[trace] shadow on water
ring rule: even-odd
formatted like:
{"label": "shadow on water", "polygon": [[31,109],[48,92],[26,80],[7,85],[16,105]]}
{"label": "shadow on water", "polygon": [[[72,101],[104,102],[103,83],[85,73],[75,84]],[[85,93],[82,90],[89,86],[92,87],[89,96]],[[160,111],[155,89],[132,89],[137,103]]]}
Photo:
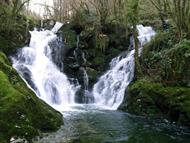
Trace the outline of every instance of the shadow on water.
{"label": "shadow on water", "polygon": [[100,110],[93,106],[87,105],[80,105],[82,106],[73,107],[71,111],[67,111],[63,112],[64,120],[64,126],[62,126],[60,130],[55,133],[49,134],[35,142],[42,143],[190,143],[190,130],[180,127],[176,127],[176,126],[166,122],[164,123],[160,121],[155,121],[144,118],[131,115],[123,112],[117,111]]}

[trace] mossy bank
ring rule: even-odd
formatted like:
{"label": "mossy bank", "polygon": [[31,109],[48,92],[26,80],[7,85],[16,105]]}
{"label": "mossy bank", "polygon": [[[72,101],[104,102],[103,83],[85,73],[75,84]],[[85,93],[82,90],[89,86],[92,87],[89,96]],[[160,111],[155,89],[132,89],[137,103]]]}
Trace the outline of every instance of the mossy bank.
{"label": "mossy bank", "polygon": [[190,122],[189,124],[190,118],[190,88],[184,87],[174,87],[164,86],[163,84],[150,81],[146,79],[141,79],[131,84],[127,91],[126,96],[124,103],[120,108],[131,113],[148,117],[161,118],[167,119],[175,122],[179,124],[184,125],[190,126]]}
{"label": "mossy bank", "polygon": [[34,137],[38,135],[42,132],[48,132],[57,130],[63,123],[62,116],[59,112],[56,111],[38,98],[27,86],[12,67],[7,58],[1,51],[0,54],[0,143],[9,142],[12,137],[24,138],[30,141]]}

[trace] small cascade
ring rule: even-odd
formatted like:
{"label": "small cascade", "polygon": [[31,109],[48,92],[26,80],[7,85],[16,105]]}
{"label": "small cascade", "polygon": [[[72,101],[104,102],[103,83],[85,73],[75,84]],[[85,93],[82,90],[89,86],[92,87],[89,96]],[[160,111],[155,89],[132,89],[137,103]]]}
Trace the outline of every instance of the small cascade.
{"label": "small cascade", "polygon": [[83,82],[84,86],[83,84],[84,87],[83,91],[83,95],[82,99],[83,103],[92,103],[93,102],[93,98],[91,92],[89,92],[89,78],[86,70],[83,66],[81,69],[83,72]]}
{"label": "small cascade", "polygon": [[84,90],[88,90],[89,80],[89,78],[86,70],[84,70],[86,69],[82,67],[81,69],[83,72],[83,78],[84,86]]}
{"label": "small cascade", "polygon": [[87,61],[85,57],[85,53],[83,51],[82,54],[83,64],[86,64]]}
{"label": "small cascade", "polygon": [[[133,79],[134,77],[134,70],[135,66],[134,61],[134,56],[135,50],[131,50],[125,57],[119,55],[116,59],[115,57],[110,64],[110,70],[107,71],[104,75],[99,78],[98,82],[94,85],[93,89],[93,93],[92,91],[94,97],[95,103],[104,108],[109,109],[115,110],[119,107],[122,102],[124,98],[125,92],[126,89]],[[145,27],[142,25],[138,25],[137,27],[139,36],[138,37],[140,45],[140,47],[139,51],[141,51],[143,45],[151,40],[152,37],[156,34],[154,30],[150,27]]]}
{"label": "small cascade", "polygon": [[79,48],[80,40],[80,36],[78,33],[76,40],[76,47],[74,51],[74,55],[75,59],[76,60],[78,65],[80,65],[80,74],[81,76],[79,77],[79,81],[81,84],[82,85],[80,91],[76,96],[76,102],[81,103],[92,103],[93,101],[93,97],[90,91],[89,90],[89,77],[85,67],[87,62],[86,55],[84,51]]}
{"label": "small cascade", "polygon": [[80,36],[81,35],[77,35],[77,43],[76,41],[77,51],[79,48]]}
{"label": "small cascade", "polygon": [[74,53],[75,59],[79,59],[78,58],[77,52],[79,51],[79,45],[80,39],[80,35],[77,35],[76,50],[75,48]]}
{"label": "small cascade", "polygon": [[79,48],[80,39],[80,35],[77,35],[76,43],[76,47],[74,51],[74,56],[76,60],[79,64],[79,65],[83,65],[81,64],[86,63],[85,55],[83,51]]}
{"label": "small cascade", "polygon": [[44,22],[42,18],[40,21],[40,27],[43,28],[44,24]]}
{"label": "small cascade", "polygon": [[59,30],[63,25],[62,23],[58,22],[57,21],[54,27],[53,27],[51,31],[54,33],[57,33]]}
{"label": "small cascade", "polygon": [[[27,82],[28,86],[32,88],[38,96],[46,102],[53,107],[58,110],[65,110],[66,107],[75,103],[75,93],[79,88],[74,84],[70,82],[73,80],[69,80],[66,75],[61,72],[59,68],[54,62],[55,58],[53,55],[54,51],[56,56],[61,47],[57,47],[60,41],[56,34],[63,24],[57,22],[54,27],[51,31],[47,30],[39,31],[35,30],[31,32],[31,38],[29,46],[23,48],[18,52],[16,56],[12,58],[13,63],[13,67],[16,69],[23,79]],[[58,56],[56,60],[60,60]],[[54,43],[52,47],[52,43]]]}

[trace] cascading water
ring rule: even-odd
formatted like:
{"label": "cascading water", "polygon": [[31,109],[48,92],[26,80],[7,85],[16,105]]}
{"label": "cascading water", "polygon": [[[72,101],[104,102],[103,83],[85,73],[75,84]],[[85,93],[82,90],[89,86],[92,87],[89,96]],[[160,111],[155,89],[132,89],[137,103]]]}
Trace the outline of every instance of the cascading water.
{"label": "cascading water", "polygon": [[[31,89],[33,89],[39,97],[45,101],[50,105],[56,109],[61,111],[67,109],[66,107],[70,106],[75,104],[75,94],[79,87],[70,80],[68,79],[66,75],[62,73],[63,69],[63,64],[58,61],[62,61],[63,49],[64,45],[61,39],[55,33],[61,28],[62,24],[57,22],[52,30],[47,30],[39,31],[35,30],[31,32],[31,38],[30,42],[29,47],[23,47],[13,59],[13,66],[27,83]],[[117,109],[122,102],[124,97],[125,91],[127,87],[133,79],[134,75],[134,49],[125,56],[121,55],[111,61],[110,66],[110,70],[103,75],[94,86],[92,93],[88,91],[89,78],[86,71],[84,67],[80,68],[83,72],[84,92],[84,98],[83,103],[90,103],[94,102],[102,108],[110,109],[113,110]],[[145,27],[139,24],[137,27],[139,34],[138,38],[140,42],[140,47],[151,40],[155,33],[151,27]],[[79,34],[77,37],[77,50],[79,50]],[[82,56],[83,62],[86,62],[85,55],[83,52]],[[75,52],[77,57],[76,50]]]}
{"label": "cascading water", "polygon": [[36,93],[39,97],[45,101],[50,105],[56,109],[61,111],[65,109],[69,105],[71,105],[75,103],[75,92],[77,91],[78,87],[73,84],[69,82],[69,80],[66,75],[60,72],[59,68],[54,64],[52,56],[52,49],[50,45],[54,42],[59,41],[57,35],[55,34],[62,26],[62,24],[57,22],[54,27],[51,31],[49,30],[39,31],[35,30],[31,32],[31,38],[30,42],[29,47],[25,47],[21,49],[18,53],[16,57],[12,58],[13,62],[13,66],[19,73],[23,78]]}
{"label": "cascading water", "polygon": [[[133,79],[134,77],[134,56],[135,50],[133,50],[128,53],[126,57],[124,57],[120,56],[112,60],[110,64],[110,70],[105,73],[104,75],[99,78],[98,82],[94,85],[93,89],[93,93],[94,99],[96,104],[107,109],[115,110],[119,107],[123,100],[124,99],[125,91],[127,87]],[[145,27],[142,25],[138,25],[137,27],[139,35],[138,37],[140,44],[140,50],[138,51],[141,51],[143,45],[151,40],[152,37],[156,34],[152,27]]]}

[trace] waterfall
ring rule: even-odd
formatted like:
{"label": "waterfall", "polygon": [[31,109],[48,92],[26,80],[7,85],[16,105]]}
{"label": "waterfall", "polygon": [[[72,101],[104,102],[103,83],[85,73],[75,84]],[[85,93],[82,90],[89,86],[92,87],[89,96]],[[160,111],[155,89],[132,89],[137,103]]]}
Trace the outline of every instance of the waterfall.
{"label": "waterfall", "polygon": [[[13,66],[18,72],[25,81],[30,88],[43,100],[56,109],[60,111],[67,109],[72,105],[75,105],[75,93],[79,90],[79,86],[75,81],[75,79],[69,79],[63,72],[63,66],[64,45],[63,41],[61,37],[56,35],[58,31],[62,26],[62,24],[57,22],[52,30],[43,30],[39,31],[35,30],[30,32],[31,36],[29,47],[25,47],[18,51],[17,55],[12,58]],[[121,55],[113,59],[110,64],[110,68],[105,74],[100,77],[98,81],[94,86],[92,92],[89,91],[89,78],[86,69],[83,67],[81,67],[83,74],[84,91],[83,96],[83,103],[91,103],[95,102],[95,104],[103,108],[114,110],[116,110],[122,102],[124,97],[125,91],[128,86],[133,79],[134,75],[134,55],[135,51],[131,50],[130,52]],[[150,27],[145,27],[139,24],[137,27],[139,35],[138,37],[139,41],[139,53],[141,50],[143,45],[151,40],[151,39],[155,34],[154,30]],[[82,64],[86,63],[85,53],[79,50],[79,36],[78,34],[76,44],[77,48],[75,49],[74,54]]]}
{"label": "waterfall", "polygon": [[[62,24],[57,22],[52,30],[45,30],[39,31],[35,30],[31,32],[30,31],[31,37],[31,38],[29,46],[23,48],[18,52],[16,56],[12,58],[13,64],[13,66],[27,83],[30,88],[32,88],[37,95],[46,102],[53,107],[58,110],[63,110],[70,105],[74,104],[75,102],[75,93],[78,89],[78,86],[77,86],[68,79],[66,75],[61,72],[56,64],[54,63],[52,55],[52,50],[51,44],[56,43],[52,46],[60,45],[55,42],[59,41],[57,36],[55,33],[59,32],[58,31],[62,26]],[[61,47],[60,46],[57,50],[59,51]],[[56,47],[52,48],[56,51]]]}
{"label": "waterfall", "polygon": [[63,24],[59,22],[56,22],[55,26],[53,27],[51,31],[54,33],[57,33],[59,29],[63,26]]}
{"label": "waterfall", "polygon": [[[125,92],[126,89],[133,79],[134,77],[134,65],[135,67],[134,60],[134,56],[135,50],[131,50],[125,57],[121,56],[117,56],[119,57],[113,59],[110,64],[110,68],[104,75],[99,78],[98,82],[94,85],[93,90],[92,92],[94,97],[95,103],[104,108],[108,109],[115,110],[119,107],[122,102],[124,98]],[[141,51],[143,45],[150,41],[152,37],[156,34],[152,27],[144,27],[143,25],[139,25],[137,26],[138,32],[138,39],[140,44],[139,47],[140,47],[139,51]]]}

